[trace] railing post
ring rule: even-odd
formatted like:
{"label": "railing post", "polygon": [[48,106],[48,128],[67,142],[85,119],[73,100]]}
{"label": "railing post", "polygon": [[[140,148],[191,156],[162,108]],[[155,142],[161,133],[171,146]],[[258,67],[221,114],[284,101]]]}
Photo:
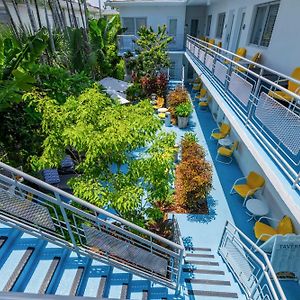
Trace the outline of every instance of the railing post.
{"label": "railing post", "polygon": [[183,261],[184,257],[184,250],[180,250],[180,254],[178,266],[178,273],[177,277],[176,286],[175,295],[179,295],[181,291],[180,292],[181,284],[182,268]]}
{"label": "railing post", "polygon": [[61,198],[59,194],[60,193],[54,192],[55,198],[57,199],[62,215],[68,231],[68,233],[71,239],[73,246],[74,250],[75,249],[77,248],[77,244],[70,225],[69,220],[66,213],[65,208],[63,207]]}
{"label": "railing post", "polygon": [[296,189],[297,186],[300,180],[300,170],[299,172],[293,183],[292,188],[295,189]]}

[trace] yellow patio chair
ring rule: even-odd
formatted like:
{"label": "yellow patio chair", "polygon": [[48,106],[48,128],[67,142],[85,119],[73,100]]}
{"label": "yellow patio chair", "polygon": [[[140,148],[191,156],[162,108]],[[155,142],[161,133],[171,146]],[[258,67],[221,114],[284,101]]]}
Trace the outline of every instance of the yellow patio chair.
{"label": "yellow patio chair", "polygon": [[217,44],[218,47],[221,48],[222,48],[222,42],[220,40]]}
{"label": "yellow patio chair", "polygon": [[[243,57],[245,57],[247,52],[247,49],[245,48],[238,48],[235,54],[239,56],[241,56],[242,57],[238,57],[235,56],[233,59],[234,62],[238,62],[243,58],[240,58]],[[230,62],[227,60],[225,60],[224,63],[227,64]]]}
{"label": "yellow patio chair", "polygon": [[284,216],[281,220],[277,220],[278,221],[279,221],[276,229],[262,222],[261,221],[261,220],[266,219],[272,220],[276,221],[276,220],[271,218],[267,217],[262,217],[255,223],[254,228],[255,237],[260,241],[266,242],[264,241],[266,241],[273,236],[279,234],[284,235],[291,234],[295,233],[294,228],[292,221],[288,216]]}
{"label": "yellow patio chair", "polygon": [[207,93],[207,90],[204,88],[202,88],[199,93],[195,96],[195,98],[200,99],[205,97]]}
{"label": "yellow patio chair", "polygon": [[[218,148],[217,154],[216,157],[216,161],[221,162],[219,163],[230,164],[232,161],[232,157],[235,150],[237,149],[238,145],[238,141],[234,141],[234,142],[230,148],[224,147],[223,146]],[[230,159],[226,162],[219,159],[219,156],[222,156],[228,158]]]}
{"label": "yellow patio chair", "polygon": [[[260,61],[261,57],[261,53],[259,52],[257,52],[251,59],[252,62],[258,63]],[[256,66],[253,64],[249,63],[245,63],[245,64],[247,67],[247,69],[254,69]],[[240,67],[236,67],[236,71],[237,70],[240,72],[246,72],[246,70]]]}
{"label": "yellow patio chair", "polygon": [[[240,196],[244,198],[243,206],[244,205],[245,205],[246,200],[253,195],[264,186],[265,182],[265,180],[262,176],[257,173],[253,171],[251,171],[248,175],[247,177],[243,177],[236,180],[234,183],[230,192],[230,194],[238,193]],[[246,182],[242,184],[237,184],[237,183],[242,180],[246,180]]]}
{"label": "yellow patio chair", "polygon": [[[271,91],[267,94],[272,97],[279,100],[284,100],[290,102],[292,102],[294,98],[294,97],[290,95],[283,91],[277,90],[275,91]],[[296,94],[300,95],[300,85],[295,83],[294,82],[289,80],[288,83],[288,90]],[[300,81],[300,67],[296,67],[298,68],[295,68],[290,76],[291,77],[296,79]],[[282,81],[287,81],[285,80],[279,80],[275,82],[278,83]]]}
{"label": "yellow patio chair", "polygon": [[194,84],[198,84],[202,83],[202,81],[200,77],[199,76],[194,80]]}
{"label": "yellow patio chair", "polygon": [[215,43],[215,39],[212,38],[208,40],[209,45],[207,45],[208,48],[212,48],[212,47]]}
{"label": "yellow patio chair", "polygon": [[221,124],[220,128],[216,128],[212,130],[211,137],[212,138],[216,140],[222,139],[226,137],[229,133],[231,128],[229,127],[231,126],[225,123],[221,123]]}
{"label": "yellow patio chair", "polygon": [[200,108],[203,109],[207,108],[208,106],[208,102],[206,101],[200,101],[199,104]]}
{"label": "yellow patio chair", "polygon": [[163,97],[157,97],[157,99],[156,103],[153,107],[154,109],[158,109],[163,107],[164,105],[164,103],[165,101]]}
{"label": "yellow patio chair", "polygon": [[202,83],[195,83],[194,85],[193,83],[192,91],[195,92],[199,91],[201,89]]}

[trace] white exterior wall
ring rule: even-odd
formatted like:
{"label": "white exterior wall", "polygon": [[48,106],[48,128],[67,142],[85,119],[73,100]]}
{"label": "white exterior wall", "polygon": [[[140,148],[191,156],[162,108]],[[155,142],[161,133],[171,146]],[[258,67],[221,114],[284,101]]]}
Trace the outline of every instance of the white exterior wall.
{"label": "white exterior wall", "polygon": [[267,48],[249,44],[250,37],[252,30],[252,24],[256,11],[255,6],[258,4],[271,2],[267,0],[220,0],[212,3],[207,10],[207,15],[212,15],[212,19],[210,37],[215,38],[218,14],[224,12],[226,13],[226,16],[222,41],[224,46],[226,29],[229,13],[232,10],[235,15],[229,48],[232,49],[232,46],[237,35],[233,33],[239,25],[237,16],[240,9],[245,7],[246,13],[244,22],[245,27],[241,34],[240,43],[240,47],[247,47],[247,57],[250,57],[257,52],[262,52],[262,58],[261,63],[285,74],[290,74],[295,67],[300,66],[299,43],[298,34],[299,36],[299,27],[298,23],[300,8],[300,0],[281,0],[279,9],[269,46]]}
{"label": "white exterior wall", "polygon": [[190,34],[191,26],[191,20],[194,19],[198,19],[199,21],[197,33],[197,37],[200,37],[204,35],[205,24],[206,20],[206,11],[207,7],[205,6],[187,6],[186,9],[186,17],[185,21],[186,29],[187,33]]}
{"label": "white exterior wall", "polygon": [[131,5],[119,7],[119,11],[121,19],[121,22],[123,17],[147,17],[147,26],[151,26],[156,31],[159,24],[161,26],[166,24],[168,28],[169,19],[177,19],[177,33],[176,44],[171,48],[182,50],[184,45],[185,23],[185,13],[186,9],[185,5],[178,4],[175,6],[164,6],[166,5],[152,6],[139,5],[129,4]]}

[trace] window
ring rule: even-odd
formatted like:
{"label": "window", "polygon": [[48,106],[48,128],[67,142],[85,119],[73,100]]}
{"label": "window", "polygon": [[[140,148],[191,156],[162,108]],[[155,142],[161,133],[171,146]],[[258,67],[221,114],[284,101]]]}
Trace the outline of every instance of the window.
{"label": "window", "polygon": [[207,18],[206,32],[206,36],[209,36],[210,34],[211,23],[212,19],[212,15],[209,15]]}
{"label": "window", "polygon": [[10,20],[8,14],[6,12],[5,8],[0,7],[0,23],[5,24],[9,24],[10,22]]}
{"label": "window", "polygon": [[279,2],[275,2],[269,3],[257,6],[252,32],[250,40],[250,43],[260,46],[268,47],[270,42],[273,30],[278,12],[279,8]]}
{"label": "window", "polygon": [[177,32],[177,19],[170,19],[169,22],[169,28],[168,32],[170,36],[176,36]]}
{"label": "window", "polygon": [[169,69],[169,79],[175,79],[176,73],[176,65],[174,61],[171,61],[171,63]]}
{"label": "window", "polygon": [[225,13],[220,13],[218,16],[217,28],[216,33],[216,38],[220,38],[220,39],[222,38],[224,25],[225,19]]}
{"label": "window", "polygon": [[126,28],[126,34],[131,35],[137,35],[139,29],[143,26],[147,26],[147,19],[145,18],[138,18],[128,17],[124,17],[123,20],[123,27]]}

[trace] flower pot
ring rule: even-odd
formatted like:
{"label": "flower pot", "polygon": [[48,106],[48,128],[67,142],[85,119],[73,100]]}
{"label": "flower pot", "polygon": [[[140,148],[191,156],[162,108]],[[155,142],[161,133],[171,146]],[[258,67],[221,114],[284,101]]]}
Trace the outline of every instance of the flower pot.
{"label": "flower pot", "polygon": [[182,129],[187,127],[188,125],[189,117],[179,117],[178,115],[178,127]]}

